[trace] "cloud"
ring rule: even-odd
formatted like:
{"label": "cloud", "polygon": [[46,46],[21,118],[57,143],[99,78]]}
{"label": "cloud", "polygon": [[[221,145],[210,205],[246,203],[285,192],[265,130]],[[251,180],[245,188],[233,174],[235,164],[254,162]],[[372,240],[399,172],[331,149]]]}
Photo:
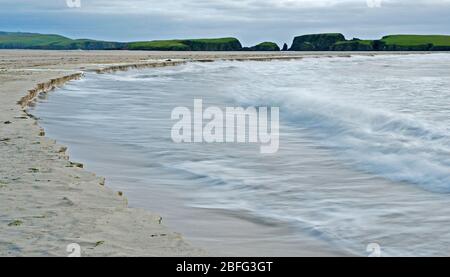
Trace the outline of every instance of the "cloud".
{"label": "cloud", "polygon": [[38,1],[18,0],[0,0],[0,26],[6,30],[34,31],[59,33],[74,37],[91,37],[100,39],[129,40],[224,36],[237,36],[247,45],[256,43],[263,40],[273,40],[279,43],[290,42],[293,36],[306,33],[325,32],[342,32],[349,37],[374,38],[390,33],[448,33],[450,4],[450,0],[382,0],[382,8],[369,8],[366,0],[167,0],[163,1],[145,0],[81,0],[81,8],[71,9],[67,7],[65,0],[42,0]]}

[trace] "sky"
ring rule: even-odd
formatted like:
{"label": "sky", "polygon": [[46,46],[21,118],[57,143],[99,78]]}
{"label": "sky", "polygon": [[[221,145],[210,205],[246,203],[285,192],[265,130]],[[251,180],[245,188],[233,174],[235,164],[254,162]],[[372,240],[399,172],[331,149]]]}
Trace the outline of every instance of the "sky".
{"label": "sky", "polygon": [[[182,38],[236,37],[247,47],[263,41],[273,41],[281,44],[285,42],[290,44],[295,36],[312,33],[341,32],[348,38],[374,39],[389,34],[450,34],[450,0],[157,0],[0,0],[0,31],[17,31],[61,34],[73,38],[87,38],[118,41],[129,41]],[[81,4],[78,8],[77,2]]]}

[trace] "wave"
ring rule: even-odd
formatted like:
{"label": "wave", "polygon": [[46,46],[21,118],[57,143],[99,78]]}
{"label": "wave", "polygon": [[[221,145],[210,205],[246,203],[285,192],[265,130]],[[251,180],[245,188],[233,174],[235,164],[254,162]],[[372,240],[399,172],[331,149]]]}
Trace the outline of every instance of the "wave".
{"label": "wave", "polygon": [[[395,181],[400,181],[416,184],[428,191],[450,193],[450,144],[449,121],[435,121],[442,109],[440,105],[445,98],[450,97],[450,92],[446,89],[449,85],[440,86],[442,97],[436,97],[392,90],[400,80],[393,80],[382,86],[374,85],[372,91],[362,91],[353,89],[362,85],[355,83],[340,85],[334,81],[340,77],[343,82],[347,76],[338,76],[329,80],[320,76],[333,61],[315,61],[305,65],[298,64],[296,75],[301,76],[304,72],[309,78],[314,77],[321,81],[312,85],[307,81],[294,83],[291,87],[276,88],[261,80],[261,88],[246,94],[241,90],[233,95],[236,102],[246,105],[279,106],[282,118],[286,124],[306,128],[309,134],[320,141],[325,146],[334,150],[339,157],[357,169],[376,174]],[[394,57],[373,58],[361,57],[355,59],[340,60],[340,66],[345,66],[345,62],[354,67],[357,62],[364,61],[363,66],[367,66],[367,60],[373,60],[385,63],[391,61]],[[368,71],[350,72],[356,75],[351,82],[372,80],[376,83],[380,76],[373,76],[373,72]],[[415,86],[432,87],[435,79],[422,75],[423,83],[416,80]],[[410,101],[411,107],[399,106],[395,94],[400,95],[405,103]],[[396,66],[402,65],[401,61],[407,62],[418,57],[400,57],[400,65],[397,56],[395,60]],[[439,55],[439,59],[449,59],[449,55]],[[315,72],[312,77],[306,70]],[[419,56],[421,60],[429,62],[426,58]],[[427,112],[426,117],[417,116]],[[419,109],[429,107],[424,112]],[[402,78],[415,78],[409,75]],[[401,112],[407,108],[409,112]],[[412,84],[410,89],[415,90]]]}

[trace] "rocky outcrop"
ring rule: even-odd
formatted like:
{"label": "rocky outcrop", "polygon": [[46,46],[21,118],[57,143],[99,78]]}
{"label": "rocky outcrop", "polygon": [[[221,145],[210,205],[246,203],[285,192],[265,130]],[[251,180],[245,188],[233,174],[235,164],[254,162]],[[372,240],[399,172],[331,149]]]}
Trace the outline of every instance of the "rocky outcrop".
{"label": "rocky outcrop", "polygon": [[434,45],[428,50],[431,51],[450,51],[450,46],[434,46]]}
{"label": "rocky outcrop", "polygon": [[380,43],[379,51],[429,51],[434,47],[432,43],[428,44],[418,45],[406,45],[390,44],[382,43],[381,45]]}
{"label": "rocky outcrop", "polygon": [[191,51],[239,51],[243,48],[239,40],[235,38],[222,38],[220,39],[201,39],[185,40],[184,39],[182,43],[188,46]]}
{"label": "rocky outcrop", "polygon": [[288,51],[289,49],[287,44],[285,42],[282,49],[282,51]]}
{"label": "rocky outcrop", "polygon": [[280,50],[279,46],[275,43],[271,42],[264,42],[254,46],[247,49],[250,51],[280,51]]}
{"label": "rocky outcrop", "polygon": [[292,51],[328,51],[332,50],[332,48],[336,43],[341,41],[345,41],[344,35],[337,33],[331,33],[329,34],[315,34],[299,36],[295,38],[291,47],[289,50]]}
{"label": "rocky outcrop", "polygon": [[[126,43],[114,42],[100,41],[84,39],[79,39],[81,40],[72,40],[72,42],[65,44],[67,45],[63,45],[59,48],[65,49],[74,50],[82,49],[80,50],[122,50],[126,47]],[[59,45],[55,45],[55,47],[59,47]]]}
{"label": "rocky outcrop", "polygon": [[374,42],[370,41],[353,40],[351,41],[339,42],[333,45],[331,49],[333,51],[374,51],[373,43]]}

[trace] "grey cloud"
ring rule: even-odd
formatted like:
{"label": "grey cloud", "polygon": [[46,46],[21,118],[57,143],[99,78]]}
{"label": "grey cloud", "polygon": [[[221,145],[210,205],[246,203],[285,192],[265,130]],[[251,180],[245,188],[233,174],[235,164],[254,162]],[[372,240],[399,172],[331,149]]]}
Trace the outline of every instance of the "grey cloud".
{"label": "grey cloud", "polygon": [[65,0],[42,0],[38,1],[10,0],[0,0],[0,29],[59,33],[74,37],[90,37],[100,39],[120,40],[125,41],[132,40],[224,36],[238,36],[247,46],[264,40],[272,40],[279,43],[290,42],[295,35],[319,32],[341,32],[350,37],[375,38],[388,33],[448,33],[450,5],[450,0],[418,0],[414,1],[392,0],[384,0],[381,8],[372,9],[367,7],[366,0],[200,0],[168,0],[164,1],[124,0],[82,0],[82,7],[78,9],[69,9],[65,4]]}

